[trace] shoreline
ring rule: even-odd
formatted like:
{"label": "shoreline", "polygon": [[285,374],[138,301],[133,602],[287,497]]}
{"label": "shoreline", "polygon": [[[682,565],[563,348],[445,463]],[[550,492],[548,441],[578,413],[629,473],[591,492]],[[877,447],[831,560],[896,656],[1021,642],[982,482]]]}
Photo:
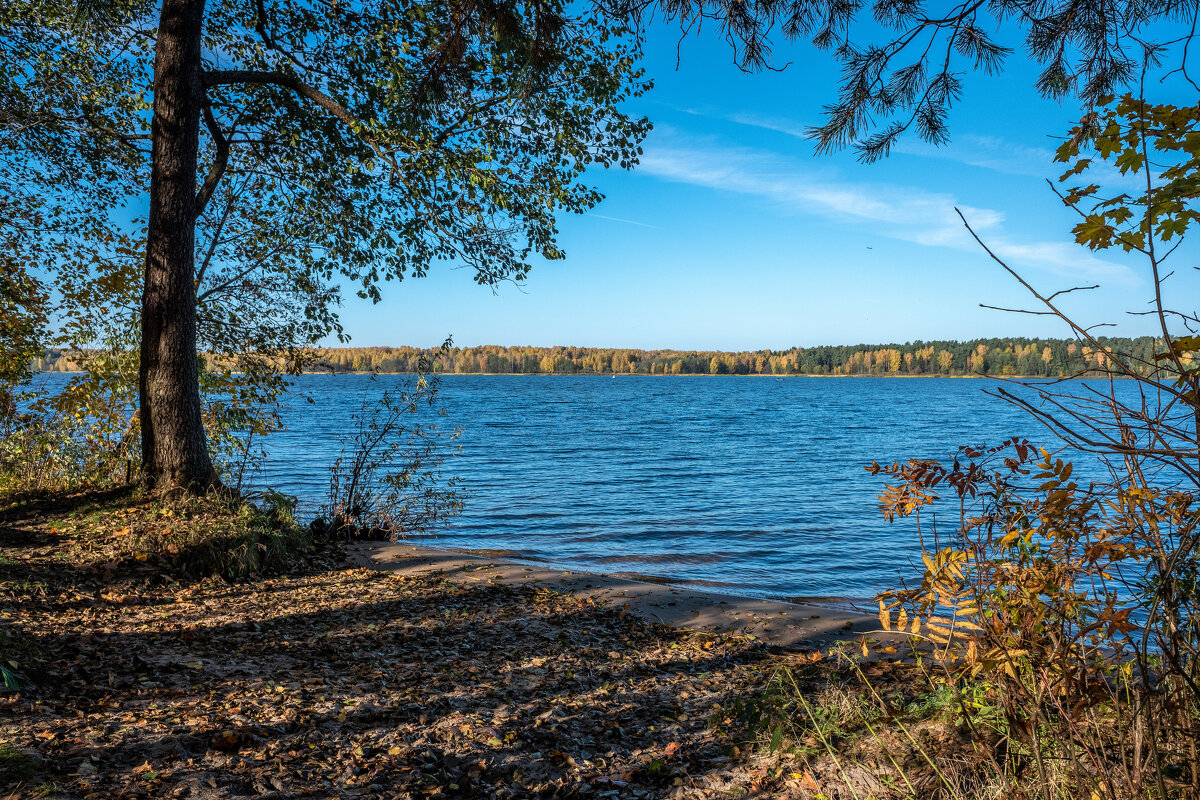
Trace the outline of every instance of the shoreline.
{"label": "shoreline", "polygon": [[[771,796],[796,796],[741,735],[755,736],[737,713],[781,655],[756,636],[695,634],[647,622],[611,603],[570,595],[519,571],[519,580],[507,581],[483,559],[459,557],[464,569],[448,573],[424,550],[423,572],[402,573],[399,564],[355,564],[349,556],[367,542],[294,551],[267,574],[231,582],[212,575],[189,575],[178,561],[192,554],[149,545],[214,535],[276,536],[259,528],[249,531],[242,511],[217,503],[165,506],[156,498],[92,494],[42,498],[5,510],[6,662],[20,669],[20,690],[3,694],[7,727],[0,739],[0,796],[85,800],[110,797],[224,800],[308,797],[367,798],[600,797],[641,798],[747,796],[767,787]],[[237,559],[243,537],[221,553]],[[800,654],[824,672],[831,664]]]}
{"label": "shoreline", "polygon": [[[790,379],[794,378],[835,379],[851,378],[924,379],[977,379],[998,378],[999,376],[978,374],[964,375],[934,375],[930,374],[894,375],[842,375],[798,373],[783,375],[753,373],[741,374],[717,374],[691,373],[670,374],[650,373],[590,373],[586,372],[570,373],[526,373],[518,372],[492,373],[474,372],[470,373],[448,372],[435,372],[430,374],[440,377],[465,377],[488,376],[546,378],[577,377],[617,378],[717,378]],[[332,372],[321,371],[300,373],[304,375],[417,375],[421,373],[407,372]],[[1064,379],[1038,376],[1002,376],[1008,378],[1055,381]]]}
{"label": "shoreline", "polygon": [[438,574],[458,586],[482,582],[492,584],[529,584],[581,598],[604,601],[629,614],[675,628],[713,634],[728,633],[745,635],[780,647],[792,649],[822,649],[840,640],[869,638],[880,640],[901,639],[882,630],[878,618],[857,612],[826,606],[745,597],[610,574],[572,571],[528,564],[484,553],[436,548],[402,542],[360,542],[348,546],[347,553],[356,565],[407,576]]}
{"label": "shoreline", "polygon": [[[435,372],[424,374],[439,377],[477,377],[482,376],[548,378],[581,377],[608,378],[693,378],[702,379],[713,378],[790,379],[800,378],[821,379],[897,379],[942,380],[978,379],[1040,381],[1055,383],[1063,381],[1108,380],[1132,380],[1131,376],[1098,374],[1094,376],[1059,377],[1023,375],[961,374],[956,375],[934,374],[830,374],[798,373],[783,375],[751,373],[745,374],[717,374],[689,373],[671,374],[649,373],[592,373],[586,372],[566,373],[480,372],[461,373],[457,372]],[[307,371],[298,374],[302,376],[417,376],[423,373],[411,372],[351,372]],[[81,375],[87,373],[77,370],[53,370],[32,373],[36,376],[61,375]]]}

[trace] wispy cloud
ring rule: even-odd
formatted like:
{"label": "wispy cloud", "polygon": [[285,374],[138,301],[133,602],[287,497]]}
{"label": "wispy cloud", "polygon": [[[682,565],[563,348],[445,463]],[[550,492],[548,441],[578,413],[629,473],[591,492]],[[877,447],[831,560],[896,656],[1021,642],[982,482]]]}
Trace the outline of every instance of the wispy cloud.
{"label": "wispy cloud", "polygon": [[[995,136],[963,134],[944,147],[936,147],[914,138],[902,139],[895,149],[897,153],[947,160],[1002,173],[1034,177],[1055,182],[1067,170],[1069,165],[1055,161],[1055,149],[1023,145]],[[1106,197],[1122,192],[1136,191],[1145,179],[1132,173],[1122,174],[1109,163],[1093,158],[1091,169],[1077,180],[1102,185]]]}
{"label": "wispy cloud", "polygon": [[807,138],[806,124],[782,117],[766,116],[756,113],[742,112],[735,112],[731,113],[704,108],[687,108],[670,106],[676,111],[693,116],[722,120],[740,125],[768,130],[784,134],[793,137],[803,139]]}
{"label": "wispy cloud", "polygon": [[[1054,163],[1054,151],[1048,148],[1027,146],[1006,140],[1001,137],[967,133],[954,136],[950,143],[939,147],[920,140],[916,135],[902,136],[893,149],[894,153],[946,160],[1009,174],[1024,175],[1042,178],[1061,173],[1062,166]],[[742,125],[779,132],[801,139],[808,139],[807,126],[793,120],[742,113],[720,114],[722,119]],[[688,111],[694,115],[702,112]]]}
{"label": "wispy cloud", "polygon": [[660,229],[660,227],[655,225],[634,220],[604,215],[592,212],[588,212],[586,216],[592,217],[603,220],[627,224],[642,227],[653,229]]}
{"label": "wispy cloud", "polygon": [[923,245],[976,253],[980,249],[955,212],[956,206],[996,254],[1016,266],[1048,270],[1061,276],[1130,282],[1134,275],[1126,267],[1101,260],[1074,245],[1058,242],[1025,241],[1005,232],[1003,212],[965,205],[951,195],[909,186],[854,182],[836,178],[828,169],[815,170],[796,160],[754,150],[682,141],[674,134],[664,143],[653,142],[641,159],[640,171],[665,180],[764,198],[793,213],[813,214],[845,223],[869,225],[873,234]]}
{"label": "wispy cloud", "polygon": [[799,139],[808,139],[807,127],[803,124],[789,119],[777,117],[766,117],[754,114],[742,113],[735,113],[723,116],[726,120],[739,124],[779,132]]}
{"label": "wispy cloud", "polygon": [[[996,136],[971,133],[954,134],[949,144],[937,146],[921,140],[914,134],[901,137],[892,150],[896,154],[949,161],[1001,173],[1054,180],[1067,169],[1066,165],[1056,162],[1054,148],[1025,145]],[[720,119],[740,125],[777,132],[811,143],[806,124],[783,117],[764,116],[752,113],[718,113],[700,109],[676,109],[691,115]],[[1121,175],[1119,171],[1104,163],[1095,160],[1087,176],[1089,181],[1096,182],[1116,193],[1138,188],[1143,179],[1131,174]]]}
{"label": "wispy cloud", "polygon": [[911,136],[900,139],[895,148],[896,153],[947,160],[1004,173],[1044,178],[1063,172],[1062,166],[1054,163],[1054,152],[1048,148],[1028,146],[1009,141],[1000,137],[967,133],[956,136],[950,144],[938,147]]}
{"label": "wispy cloud", "polygon": [[[902,136],[893,148],[894,153],[946,160],[1010,174],[1044,177],[1056,172],[1061,172],[1053,162],[1054,152],[1049,148],[1026,146],[1006,140],[1001,137],[968,133],[956,135],[947,145],[938,146],[922,141],[914,135]],[[690,115],[722,120],[740,125],[777,132],[799,139],[809,140],[808,125],[793,119],[743,112],[732,113],[693,108],[676,109]]]}

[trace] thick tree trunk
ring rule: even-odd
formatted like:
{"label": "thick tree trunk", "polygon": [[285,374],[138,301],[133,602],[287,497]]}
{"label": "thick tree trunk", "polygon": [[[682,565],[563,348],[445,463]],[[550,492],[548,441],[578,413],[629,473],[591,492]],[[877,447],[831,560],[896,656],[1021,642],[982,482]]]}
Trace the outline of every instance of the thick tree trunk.
{"label": "thick tree trunk", "polygon": [[198,492],[219,484],[209,453],[202,421],[198,382],[196,300],[194,283],[195,237],[199,130],[203,100],[201,37],[205,0],[164,0],[155,54],[152,135],[152,169],[143,303],[139,393],[143,456],[143,480],[152,487],[180,487]]}

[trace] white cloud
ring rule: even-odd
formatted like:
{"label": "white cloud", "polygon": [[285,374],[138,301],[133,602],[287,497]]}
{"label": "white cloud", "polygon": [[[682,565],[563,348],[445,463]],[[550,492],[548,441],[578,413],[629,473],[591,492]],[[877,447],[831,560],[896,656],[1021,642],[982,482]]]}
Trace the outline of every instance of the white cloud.
{"label": "white cloud", "polygon": [[[1054,146],[1043,147],[1031,146],[1013,142],[998,136],[970,133],[952,134],[952,140],[947,145],[937,146],[921,140],[911,132],[899,139],[891,151],[895,154],[950,161],[1006,174],[1028,176],[1055,181],[1069,166],[1054,160],[1057,143],[1047,136]],[[767,117],[750,113],[715,113],[694,109],[678,109],[692,115],[722,119],[737,124],[782,133],[811,143],[806,126],[797,121],[779,117]],[[1130,173],[1123,175],[1109,164],[1094,158],[1091,168],[1084,176],[1088,182],[1097,182],[1112,194],[1139,190],[1145,178]]]}
{"label": "white cloud", "polygon": [[[773,131],[801,139],[808,139],[806,124],[784,117],[768,116],[750,112],[724,112],[711,107],[684,107],[670,105],[666,106],[674,111],[693,116],[716,120],[722,120],[740,125]],[[656,123],[656,131],[663,125]]]}
{"label": "white cloud", "polygon": [[940,147],[922,141],[914,136],[904,137],[897,143],[894,153],[947,160],[1008,174],[1025,175],[1042,178],[1056,176],[1064,170],[1063,166],[1054,162],[1054,151],[1048,148],[1034,147],[1014,143],[1000,137],[974,134],[965,134],[954,137],[951,143]]}
{"label": "white cloud", "polygon": [[[1062,165],[1054,163],[1054,152],[1052,148],[1034,147],[1015,143],[997,136],[973,134],[954,135],[951,142],[940,147],[921,140],[913,133],[901,137],[893,148],[893,153],[948,160],[1004,173],[1045,178],[1059,175],[1063,170]],[[794,120],[777,117],[766,117],[751,113],[727,113],[717,114],[695,109],[679,109],[691,115],[720,118],[736,124],[778,132],[797,138],[809,140],[806,126]]]}
{"label": "white cloud", "polygon": [[[1127,268],[1097,258],[1076,245],[1059,242],[1022,241],[1004,231],[1004,213],[993,209],[966,206],[950,195],[909,186],[852,182],[839,179],[827,169],[813,170],[800,162],[759,151],[707,144],[698,147],[672,132],[651,142],[641,160],[639,171],[665,180],[764,198],[791,213],[813,214],[845,223],[870,225],[871,233],[922,245],[978,253],[980,249],[955,212],[956,206],[994,252],[1015,267],[1043,269],[1063,276],[1131,282],[1134,274]],[[669,142],[657,146],[663,137]]]}
{"label": "white cloud", "polygon": [[[1039,147],[1023,145],[995,136],[968,133],[955,137],[951,143],[942,147],[936,147],[913,137],[902,138],[894,150],[898,154],[945,160],[1007,174],[1029,176],[1051,181],[1058,187],[1058,177],[1066,172],[1070,164],[1054,161],[1056,147]],[[1093,155],[1090,169],[1067,185],[1078,183],[1098,183],[1107,197],[1120,193],[1137,191],[1145,178],[1131,173],[1123,175],[1109,163],[1101,161]]]}
{"label": "white cloud", "polygon": [[770,117],[765,117],[753,114],[741,113],[735,113],[723,116],[727,120],[739,124],[751,127],[756,127],[781,133],[801,139],[808,139],[807,131],[805,125],[784,118]]}
{"label": "white cloud", "polygon": [[660,229],[658,226],[643,222],[617,217],[609,216],[592,212],[588,212],[586,216],[608,221],[622,223],[642,227],[654,229]]}

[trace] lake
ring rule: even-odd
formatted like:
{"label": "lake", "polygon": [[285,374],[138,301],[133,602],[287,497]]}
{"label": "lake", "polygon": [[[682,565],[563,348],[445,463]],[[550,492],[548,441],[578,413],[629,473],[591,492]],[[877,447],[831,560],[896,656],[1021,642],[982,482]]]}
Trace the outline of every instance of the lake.
{"label": "lake", "polygon": [[[751,596],[798,599],[865,598],[915,572],[910,565],[919,555],[912,521],[884,522],[875,498],[883,482],[866,474],[863,465],[913,457],[946,458],[962,444],[995,444],[1015,434],[1050,443],[1046,431],[1019,410],[983,392],[995,382],[968,379],[538,376],[450,375],[441,381],[449,425],[461,427],[461,454],[449,461],[446,471],[460,477],[469,495],[464,513],[436,535],[411,537],[409,541],[441,547],[488,549],[573,570],[644,575]],[[293,399],[283,413],[288,430],[270,439],[268,459],[252,482],[298,495],[307,506],[325,499],[329,466],[353,408],[405,376],[308,375],[297,378],[297,389],[311,396],[313,403]],[[1096,471],[1080,463],[1083,476]]]}

